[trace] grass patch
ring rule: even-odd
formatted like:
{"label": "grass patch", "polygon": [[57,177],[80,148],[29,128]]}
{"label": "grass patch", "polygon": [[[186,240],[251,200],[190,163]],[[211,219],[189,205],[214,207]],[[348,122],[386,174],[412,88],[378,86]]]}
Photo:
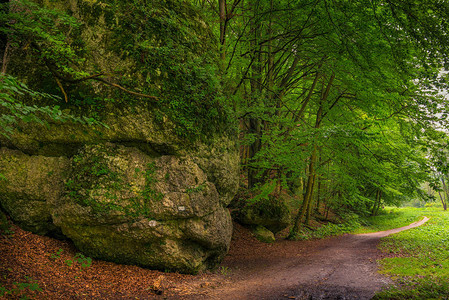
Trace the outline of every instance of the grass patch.
{"label": "grass patch", "polygon": [[449,213],[435,207],[428,207],[424,208],[402,208],[395,211],[396,217],[389,220],[382,217],[372,220],[373,228],[389,229],[387,225],[400,223],[406,220],[405,224],[393,226],[400,227],[418,220],[423,216],[427,216],[431,218],[425,225],[383,238],[379,247],[382,251],[395,254],[396,257],[380,260],[381,272],[390,276],[397,281],[397,286],[376,295],[375,299],[448,299],[449,293]]}
{"label": "grass patch", "polygon": [[364,226],[360,227],[352,232],[356,234],[361,233],[366,233],[382,231],[401,227],[406,226],[414,222],[421,220],[423,216],[427,216],[426,212],[424,208],[420,209],[414,208],[406,208],[386,207],[381,214],[376,216],[365,218],[363,222]]}

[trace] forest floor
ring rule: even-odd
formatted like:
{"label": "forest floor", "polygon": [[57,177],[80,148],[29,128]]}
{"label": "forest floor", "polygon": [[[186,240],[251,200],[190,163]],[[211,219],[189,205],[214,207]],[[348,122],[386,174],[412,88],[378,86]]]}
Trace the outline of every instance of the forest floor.
{"label": "forest floor", "polygon": [[79,254],[71,242],[58,240],[33,234],[13,226],[14,233],[9,235],[0,235],[0,295],[5,292],[4,299],[20,299],[25,295],[30,299],[369,299],[378,291],[392,283],[389,278],[378,273],[376,260],[390,255],[376,249],[380,238],[397,232],[421,225],[428,220],[426,219],[401,228],[369,234],[347,235],[319,240],[303,241],[288,241],[281,239],[272,244],[259,243],[243,226],[235,224],[233,237],[229,253],[217,270],[197,275],[187,275],[175,273],[165,273],[133,266],[122,265],[86,258]]}

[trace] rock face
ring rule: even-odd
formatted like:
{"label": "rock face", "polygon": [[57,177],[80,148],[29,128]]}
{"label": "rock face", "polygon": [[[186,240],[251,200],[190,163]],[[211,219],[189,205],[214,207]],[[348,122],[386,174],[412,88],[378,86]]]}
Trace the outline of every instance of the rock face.
{"label": "rock face", "polygon": [[61,227],[64,234],[72,239],[80,250],[91,256],[121,262],[185,272],[196,272],[207,267],[212,267],[221,260],[228,249],[232,232],[232,223],[228,211],[221,206],[219,194],[214,184],[208,181],[208,177],[190,157],[186,156],[181,158],[173,156],[150,157],[138,149],[109,143],[99,145],[87,145],[73,158],[63,201],[54,211],[53,216],[55,224]]}
{"label": "rock face", "polygon": [[65,157],[30,156],[25,154],[20,151],[0,148],[0,174],[4,175],[0,183],[0,204],[9,215],[23,228],[39,234],[60,235],[60,229],[53,224],[51,214],[62,195],[63,183],[63,173],[67,168],[69,164],[69,159]]}
{"label": "rock face", "polygon": [[[232,233],[232,222],[227,206],[238,188],[238,154],[232,141],[224,138],[217,139],[213,145],[198,144],[183,147],[168,139],[162,148],[158,140],[161,132],[155,131],[155,144],[151,134],[154,123],[147,127],[144,138],[135,138],[132,143],[116,141],[110,142],[104,141],[111,129],[103,129],[107,134],[99,134],[101,143],[94,143],[94,136],[78,138],[66,135],[67,145],[77,145],[71,156],[62,156],[64,149],[52,145],[51,138],[58,137],[57,144],[64,145],[64,131],[82,132],[82,126],[73,124],[48,128],[37,124],[27,124],[22,132],[40,132],[28,138],[36,141],[34,149],[16,142],[16,137],[8,141],[9,145],[20,150],[13,150],[3,147],[0,151],[0,172],[6,179],[0,181],[0,203],[4,210],[22,227],[39,234],[63,235],[71,239],[82,252],[89,256],[121,263],[134,264],[158,269],[194,273],[219,263],[228,250]],[[47,149],[52,149],[51,154],[56,156],[32,155],[23,153],[42,154]],[[111,128],[118,125],[111,122],[107,125]],[[123,132],[130,124],[121,127]],[[122,123],[124,118],[117,117]],[[118,115],[127,111],[121,110]]]}
{"label": "rock face", "polygon": [[[80,75],[102,73],[107,84],[86,80],[70,80],[72,73],[64,74],[69,80],[57,85],[54,76],[41,76],[49,73],[48,66],[37,53],[23,46],[12,54],[9,72],[39,91],[58,91],[64,86],[69,96],[62,104],[66,112],[76,115],[80,120],[94,116],[106,126],[89,126],[85,124],[47,120],[50,126],[33,123],[17,123],[15,130],[8,138],[0,135],[0,206],[22,227],[40,234],[63,235],[71,239],[85,255],[113,261],[161,269],[193,273],[217,264],[228,251],[233,226],[227,207],[238,188],[238,154],[233,135],[222,129],[230,126],[225,110],[218,102],[221,88],[213,73],[214,67],[208,50],[215,46],[210,36],[211,32],[197,11],[186,1],[133,1],[133,14],[129,14],[129,4],[121,1],[54,0],[36,1],[40,5],[69,13],[81,22],[79,29],[66,32],[68,41],[80,40],[82,60],[72,66]],[[142,98],[110,87],[116,83],[134,91],[157,95],[158,101]],[[198,131],[199,139],[188,138],[188,134]],[[52,47],[52,43],[40,42],[41,47]],[[203,133],[208,126],[211,134]]]}
{"label": "rock face", "polygon": [[260,225],[252,229],[252,232],[253,234],[259,241],[267,243],[272,243],[275,241],[275,237],[273,233],[264,227]]}

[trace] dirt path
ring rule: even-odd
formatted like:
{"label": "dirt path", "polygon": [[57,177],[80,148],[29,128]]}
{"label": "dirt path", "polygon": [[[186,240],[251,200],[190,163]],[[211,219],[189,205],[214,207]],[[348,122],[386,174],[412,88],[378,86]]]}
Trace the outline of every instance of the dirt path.
{"label": "dirt path", "polygon": [[252,253],[253,260],[248,261],[248,257],[236,250],[231,251],[230,255],[221,267],[223,271],[229,271],[227,282],[206,292],[201,296],[194,296],[198,299],[369,299],[379,290],[392,283],[389,278],[378,273],[376,261],[381,255],[377,245],[381,237],[419,226],[425,223],[428,219],[426,216],[423,220],[411,224],[407,226],[391,230],[367,234],[349,235],[316,241],[286,244],[279,246],[273,245],[266,256],[262,254],[259,258]]}
{"label": "dirt path", "polygon": [[323,240],[305,241],[288,241],[280,239],[273,244],[260,243],[242,226],[235,224],[233,238],[229,253],[218,270],[197,275],[186,275],[175,273],[168,273],[93,259],[91,266],[84,269],[77,263],[67,264],[67,261],[73,261],[78,252],[70,241],[61,241],[27,232],[14,225],[11,228],[14,233],[10,235],[0,235],[0,285],[10,289],[18,288],[15,282],[35,281],[42,290],[33,292],[27,289],[9,294],[7,299],[20,299],[25,295],[32,299],[156,299],[223,299],[227,300],[242,299],[369,299],[377,291],[390,283],[389,279],[377,273],[376,260],[384,255],[376,247],[381,237],[421,225],[429,219],[425,219],[405,227],[377,233],[357,235],[348,235]]}

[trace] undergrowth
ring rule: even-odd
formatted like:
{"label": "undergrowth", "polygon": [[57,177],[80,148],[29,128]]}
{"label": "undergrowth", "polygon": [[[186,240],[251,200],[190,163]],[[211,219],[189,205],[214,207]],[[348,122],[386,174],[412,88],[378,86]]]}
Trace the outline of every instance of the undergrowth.
{"label": "undergrowth", "polygon": [[342,216],[345,221],[341,223],[334,223],[330,222],[317,228],[311,228],[303,227],[298,235],[297,234],[296,240],[320,239],[332,236],[336,236],[344,234],[353,232],[362,226],[363,220],[358,216],[354,214],[347,214]]}

